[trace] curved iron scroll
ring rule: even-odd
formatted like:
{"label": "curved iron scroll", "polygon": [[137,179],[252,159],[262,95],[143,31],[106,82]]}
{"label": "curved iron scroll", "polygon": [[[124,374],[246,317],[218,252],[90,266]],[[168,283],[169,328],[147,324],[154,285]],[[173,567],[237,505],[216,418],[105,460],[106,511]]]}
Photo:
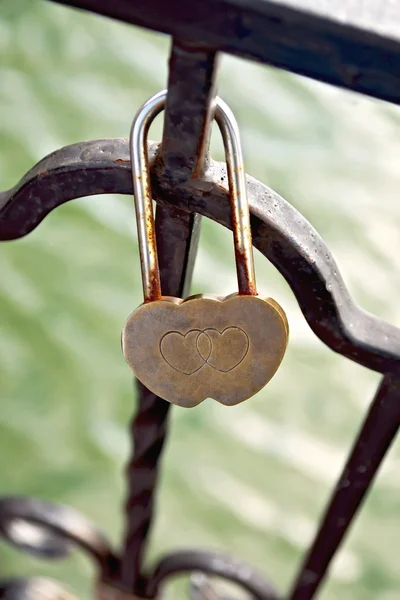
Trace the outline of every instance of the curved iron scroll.
{"label": "curved iron scroll", "polygon": [[75,595],[63,588],[55,581],[47,579],[34,577],[32,578],[18,578],[5,580],[0,583],[0,597],[3,600],[78,600]]}
{"label": "curved iron scroll", "polygon": [[[8,497],[0,499],[0,534],[17,547],[30,554],[44,558],[63,559],[74,549],[82,550],[95,561],[101,588],[116,590],[114,583],[118,567],[118,561],[106,536],[84,517],[70,508],[30,498],[20,497]],[[157,597],[163,585],[170,577],[198,571],[223,578],[236,584],[249,593],[257,600],[278,600],[278,595],[270,582],[258,571],[243,561],[226,554],[196,550],[183,550],[169,555],[160,560],[152,570],[141,578],[140,596],[148,599]],[[38,600],[44,598],[63,600],[76,600],[70,593],[62,589],[57,583],[40,578],[13,579],[0,582],[0,598],[7,600]],[[13,533],[13,526],[18,524],[26,526],[18,532]],[[126,596],[122,591],[121,598]],[[32,535],[32,527],[36,528]]]}
{"label": "curved iron scroll", "polygon": [[[331,253],[317,232],[299,212],[275,192],[252,177],[247,176],[253,243],[275,266],[289,283],[308,323],[317,336],[333,350],[366,367],[382,373],[400,374],[400,330],[364,311],[355,304],[348,292]],[[79,143],[58,150],[41,161],[11,190],[0,193],[0,240],[16,239],[32,231],[49,212],[63,203],[78,197],[107,193],[132,194],[129,150],[127,140],[118,138]],[[166,180],[160,185],[160,171],[156,158],[158,144],[150,142],[149,147],[149,159],[152,166],[153,195],[157,202],[173,206],[184,211],[202,214],[229,228],[231,224],[225,164],[211,161],[204,177],[193,182],[185,182],[177,189],[176,182],[170,182],[170,189]]]}
{"label": "curved iron scroll", "polygon": [[[14,545],[34,555],[56,559],[66,557],[69,553],[72,545],[78,547],[92,557],[103,572],[112,571],[115,558],[112,552],[110,543],[102,532],[95,527],[84,517],[76,511],[66,506],[58,505],[26,497],[8,497],[0,499],[0,534]],[[27,530],[20,527],[31,526]],[[32,526],[35,530],[32,536]]]}

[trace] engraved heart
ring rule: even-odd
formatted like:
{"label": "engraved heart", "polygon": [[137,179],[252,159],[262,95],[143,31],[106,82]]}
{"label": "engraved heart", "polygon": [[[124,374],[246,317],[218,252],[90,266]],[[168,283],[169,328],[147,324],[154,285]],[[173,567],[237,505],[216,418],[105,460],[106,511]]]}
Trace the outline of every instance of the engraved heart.
{"label": "engraved heart", "polygon": [[283,311],[275,301],[254,296],[240,296],[235,294],[224,299],[196,296],[183,300],[165,297],[161,300],[142,304],[130,315],[122,331],[122,348],[126,361],[140,381],[156,395],[180,406],[195,406],[205,399],[210,397],[226,405],[234,405],[254,395],[271,379],[281,362],[287,346],[288,330],[287,321]]}
{"label": "engraved heart", "polygon": [[[211,328],[206,329],[200,333],[197,339],[197,350],[203,360],[211,367],[221,372],[229,372],[236,368],[244,359],[249,349],[249,340],[248,336],[244,330],[235,326],[230,326],[221,331]],[[204,352],[202,346],[207,344],[204,344],[203,339],[208,341],[208,349]]]}
{"label": "engraved heart", "polygon": [[191,375],[199,370],[206,364],[211,352],[211,347],[208,338],[206,337],[208,344],[208,355],[205,347],[205,358],[198,352],[196,347],[198,338],[203,332],[197,329],[193,329],[188,331],[185,335],[176,331],[167,332],[161,339],[160,344],[160,351],[163,358],[176,371],[186,375]]}
{"label": "engraved heart", "polygon": [[230,326],[221,331],[211,328],[203,330],[195,329],[189,330],[186,334],[176,331],[172,331],[165,333],[160,342],[160,352],[165,361],[177,372],[187,375],[191,375],[207,365],[209,367],[218,371],[226,373],[236,368],[246,356],[249,346],[249,339],[244,330],[234,326]]}

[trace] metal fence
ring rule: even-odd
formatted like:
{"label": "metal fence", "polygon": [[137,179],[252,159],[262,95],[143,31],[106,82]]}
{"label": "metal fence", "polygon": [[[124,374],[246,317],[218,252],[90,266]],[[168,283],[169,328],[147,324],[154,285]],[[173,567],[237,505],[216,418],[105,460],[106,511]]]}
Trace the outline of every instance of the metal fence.
{"label": "metal fence", "polygon": [[[383,376],[321,521],[319,528],[289,591],[280,595],[267,577],[232,556],[196,551],[168,555],[148,573],[142,565],[152,518],[161,455],[166,437],[170,405],[139,384],[139,407],[131,426],[133,453],[127,469],[129,495],[126,505],[126,527],[123,548],[118,556],[100,531],[71,509],[24,498],[0,499],[0,533],[13,544],[45,557],[66,555],[74,544],[90,555],[98,567],[98,597],[106,599],[134,597],[155,598],[164,580],[179,573],[210,573],[236,582],[258,599],[308,600],[314,597],[399,427],[400,419],[400,330],[361,310],[349,295],[331,253],[303,216],[271,189],[247,175],[253,243],[287,280],[311,329],[329,348]],[[184,297],[189,290],[203,214],[227,228],[232,228],[225,164],[210,161],[208,147],[218,68],[218,52],[227,52],[273,65],[395,103],[400,103],[400,41],[393,32],[392,21],[400,18],[394,7],[374,19],[373,3],[358,14],[350,11],[347,19],[337,19],[333,4],[324,11],[308,2],[296,10],[290,2],[273,3],[266,0],[205,0],[201,2],[113,0],[75,0],[69,4],[170,34],[173,38],[162,143],[148,146],[153,196],[157,203],[156,230],[163,295]],[[78,143],[56,151],[34,166],[13,189],[0,193],[0,240],[13,240],[28,234],[56,207],[75,198],[104,193],[132,194],[131,166],[128,142],[120,138]],[[34,580],[11,580],[0,585],[0,596],[7,598],[56,598],[61,593],[56,585]]]}

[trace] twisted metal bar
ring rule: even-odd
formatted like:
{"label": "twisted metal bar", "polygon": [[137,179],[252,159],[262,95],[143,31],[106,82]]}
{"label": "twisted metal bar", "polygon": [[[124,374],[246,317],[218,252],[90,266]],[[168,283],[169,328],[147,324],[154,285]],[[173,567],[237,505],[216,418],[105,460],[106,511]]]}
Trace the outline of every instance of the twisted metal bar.
{"label": "twisted metal bar", "polygon": [[[171,50],[168,89],[164,119],[163,139],[158,156],[159,167],[168,179],[178,160],[181,177],[184,181],[190,178],[202,176],[207,159],[210,123],[212,118],[217,62],[215,53],[196,51],[174,41]],[[138,382],[139,398],[138,412],[132,424],[133,455],[127,469],[129,491],[126,505],[127,527],[121,561],[121,571],[119,583],[123,588],[140,595],[142,582],[142,562],[153,515],[154,499],[158,475],[159,463],[166,435],[169,404],[155,395]],[[180,296],[186,293],[190,286],[200,230],[200,217],[169,207],[157,209],[155,229],[158,261],[156,279],[160,281],[163,295]],[[189,110],[191,118],[184,114]]]}
{"label": "twisted metal bar", "polygon": [[139,400],[137,413],[132,422],[131,429],[131,436],[133,443],[133,455],[127,466],[126,473],[129,485],[128,498],[125,506],[126,518],[126,529],[119,582],[122,588],[141,595],[142,581],[142,563],[146,547],[146,543],[153,518],[154,504],[154,498],[160,465],[160,460],[166,436],[170,404],[156,396],[137,381],[137,389],[139,393]]}

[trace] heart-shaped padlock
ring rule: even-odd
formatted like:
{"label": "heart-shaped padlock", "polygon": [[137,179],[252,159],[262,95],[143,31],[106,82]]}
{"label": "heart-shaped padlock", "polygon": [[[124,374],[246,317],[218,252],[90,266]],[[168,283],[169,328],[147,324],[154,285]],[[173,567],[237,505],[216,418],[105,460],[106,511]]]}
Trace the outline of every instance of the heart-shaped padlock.
{"label": "heart-shaped padlock", "polygon": [[254,395],[271,379],[283,359],[288,339],[288,323],[283,309],[273,299],[261,299],[256,292],[250,222],[243,163],[237,123],[229,108],[221,99],[217,98],[215,116],[223,137],[227,165],[239,292],[223,298],[209,295],[198,295],[182,299],[162,296],[156,246],[152,198],[146,152],[148,128],[152,120],[165,105],[166,92],[160,92],[148,101],[137,114],[132,126],[130,142],[133,181],[144,296],[144,302],[128,318],[122,332],[122,346],[125,359],[138,379],[157,396],[180,406],[191,407],[210,397],[226,405],[234,405]]}

